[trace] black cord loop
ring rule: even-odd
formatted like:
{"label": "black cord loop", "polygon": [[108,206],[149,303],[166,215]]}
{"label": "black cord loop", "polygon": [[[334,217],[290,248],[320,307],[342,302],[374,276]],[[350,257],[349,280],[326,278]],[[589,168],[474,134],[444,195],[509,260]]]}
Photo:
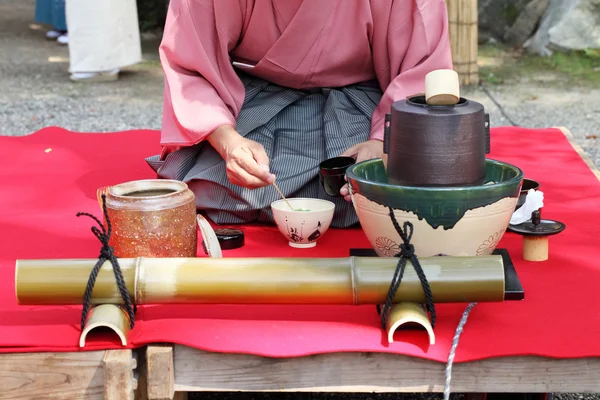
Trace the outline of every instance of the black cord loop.
{"label": "black cord loop", "polygon": [[87,216],[93,219],[99,225],[100,229],[95,226],[90,227],[92,232],[102,244],[98,260],[91,272],[88,281],[84,295],[83,307],[81,321],[81,329],[84,329],[91,302],[93,289],[99,272],[101,268],[106,261],[110,261],[113,267],[113,270],[119,291],[124,301],[130,322],[130,329],[133,329],[135,322],[135,310],[132,304],[130,296],[117,259],[114,253],[114,249],[109,245],[110,238],[112,233],[112,226],[107,212],[106,203],[106,197],[103,193],[102,198],[102,207],[107,226],[107,230],[100,220],[91,214],[82,212],[76,213],[77,217],[82,216]]}

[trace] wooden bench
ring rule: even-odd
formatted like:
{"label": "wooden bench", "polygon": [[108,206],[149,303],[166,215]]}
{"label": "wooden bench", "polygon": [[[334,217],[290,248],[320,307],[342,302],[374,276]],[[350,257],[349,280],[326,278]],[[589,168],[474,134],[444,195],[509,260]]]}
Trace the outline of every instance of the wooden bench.
{"label": "wooden bench", "polygon": [[138,361],[137,354],[131,350],[118,350],[70,352],[49,352],[15,353],[0,354],[0,399],[66,399],[70,400],[79,399],[133,400],[138,386]]}
{"label": "wooden bench", "polygon": [[[240,391],[257,392],[395,392],[400,393],[443,392],[445,380],[445,363],[385,353],[338,353],[292,358],[269,358],[251,355],[210,353],[184,346],[167,344],[147,346],[147,395],[149,400],[184,399],[187,392],[236,392]],[[451,387],[453,393],[560,393],[600,392],[600,358],[554,359],[535,357],[506,357],[473,362],[453,364]]]}

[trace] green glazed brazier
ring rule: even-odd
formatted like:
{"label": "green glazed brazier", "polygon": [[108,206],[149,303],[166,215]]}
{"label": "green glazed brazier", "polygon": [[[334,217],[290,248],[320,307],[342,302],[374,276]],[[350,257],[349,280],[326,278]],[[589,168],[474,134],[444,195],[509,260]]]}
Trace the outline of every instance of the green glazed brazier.
{"label": "green glazed brazier", "polygon": [[464,256],[489,255],[493,252],[506,230],[516,205],[523,179],[523,172],[518,168],[507,163],[486,159],[486,175],[484,184],[476,186],[421,187],[415,186],[404,186],[389,184],[383,161],[379,159],[374,159],[352,165],[346,172],[353,203],[363,230],[378,255],[386,257],[397,255],[401,240],[392,223],[388,207],[392,207],[398,223],[402,226],[405,221],[409,221],[413,224],[414,230],[411,241],[418,257],[425,257],[439,255]]}

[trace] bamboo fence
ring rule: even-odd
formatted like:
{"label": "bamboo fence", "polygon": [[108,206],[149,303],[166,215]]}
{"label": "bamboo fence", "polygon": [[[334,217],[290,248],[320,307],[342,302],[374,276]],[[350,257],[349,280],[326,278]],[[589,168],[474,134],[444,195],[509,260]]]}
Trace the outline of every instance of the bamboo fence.
{"label": "bamboo fence", "polygon": [[454,70],[458,73],[461,85],[467,85],[478,84],[479,80],[479,74],[477,62],[478,46],[478,0],[446,0],[447,4],[451,46],[453,60]]}

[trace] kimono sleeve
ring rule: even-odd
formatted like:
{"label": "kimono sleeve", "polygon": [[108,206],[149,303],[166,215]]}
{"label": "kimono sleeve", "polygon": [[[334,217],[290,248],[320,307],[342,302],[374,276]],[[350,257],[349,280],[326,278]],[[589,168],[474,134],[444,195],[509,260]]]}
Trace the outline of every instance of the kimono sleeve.
{"label": "kimono sleeve", "polygon": [[164,91],[163,120],[161,143],[164,147],[181,147],[193,145],[203,140],[218,127],[227,124],[234,126],[245,96],[245,90],[230,61],[229,53],[236,44],[241,33],[243,22],[242,5],[239,0],[171,0],[159,53],[164,73]]}
{"label": "kimono sleeve", "polygon": [[[403,99],[410,95],[425,92],[425,76],[435,69],[453,69],[448,24],[448,20],[446,4],[444,0],[398,0],[393,3],[390,13],[389,25],[379,35],[374,37],[374,64],[376,68],[379,82],[384,91],[383,96],[374,113],[372,119],[371,139],[383,140],[385,115],[390,112],[391,104],[395,101]],[[413,11],[407,13],[407,9]]]}

